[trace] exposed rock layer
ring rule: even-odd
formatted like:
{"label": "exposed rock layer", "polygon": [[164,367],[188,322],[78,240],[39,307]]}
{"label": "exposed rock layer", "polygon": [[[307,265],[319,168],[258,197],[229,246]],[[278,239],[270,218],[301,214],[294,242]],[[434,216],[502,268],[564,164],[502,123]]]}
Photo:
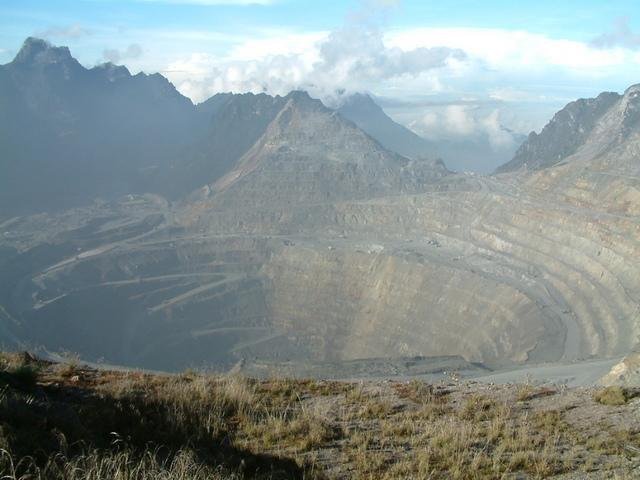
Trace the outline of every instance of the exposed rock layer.
{"label": "exposed rock layer", "polygon": [[[199,177],[203,186],[174,205],[155,195],[134,195],[56,214],[18,217],[0,223],[0,335],[5,344],[23,343],[76,351],[85,357],[159,369],[176,369],[195,364],[230,366],[242,359],[252,362],[304,361],[335,362],[366,358],[455,355],[491,366],[624,355],[637,345],[640,325],[640,232],[638,87],[631,87],[623,96],[601,99],[568,109],[576,115],[556,115],[554,130],[571,132],[577,124],[581,137],[538,154],[540,170],[520,170],[491,177],[452,174],[438,162],[410,160],[390,152],[350,122],[300,91],[278,99],[266,96],[220,97],[198,108],[213,121],[201,141],[220,153],[218,163],[205,156],[186,158],[184,185]],[[222,121],[252,127],[225,149],[224,138],[237,130],[224,128]],[[561,156],[554,165],[543,169],[548,159]],[[595,115],[591,107],[606,110]]]}

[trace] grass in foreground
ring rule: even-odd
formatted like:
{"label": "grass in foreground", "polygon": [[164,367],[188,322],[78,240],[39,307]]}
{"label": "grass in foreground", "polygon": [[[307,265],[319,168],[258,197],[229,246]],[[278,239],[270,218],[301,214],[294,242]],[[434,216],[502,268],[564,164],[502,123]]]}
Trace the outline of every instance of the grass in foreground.
{"label": "grass in foreground", "polygon": [[[607,421],[610,402],[593,401],[588,391],[559,393],[554,390],[515,386],[491,389],[477,385],[431,385],[420,382],[385,382],[361,384],[323,381],[278,379],[256,381],[235,376],[217,377],[188,372],[181,375],[148,375],[131,372],[99,372],[77,366],[47,364],[27,356],[3,354],[0,360],[0,479],[124,479],[177,479],[294,478],[429,479],[532,478],[546,478],[572,472],[601,472],[601,478],[631,478],[640,452],[639,420],[613,424]],[[625,402],[622,413],[634,418],[633,407]]]}
{"label": "grass in foreground", "polygon": [[620,386],[609,386],[596,391],[593,396],[594,400],[601,404],[611,406],[619,406],[627,404],[629,401],[637,395],[632,390],[624,388]]}

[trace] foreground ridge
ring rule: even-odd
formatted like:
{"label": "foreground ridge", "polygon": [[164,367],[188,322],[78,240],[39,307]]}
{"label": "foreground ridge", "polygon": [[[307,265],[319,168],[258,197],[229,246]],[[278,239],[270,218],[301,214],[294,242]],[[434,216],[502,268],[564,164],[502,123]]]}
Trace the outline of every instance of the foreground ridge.
{"label": "foreground ridge", "polygon": [[362,383],[278,378],[257,380],[234,376],[216,376],[189,371],[175,375],[127,371],[95,370],[71,359],[65,363],[45,362],[25,353],[0,355],[0,440],[2,447],[0,471],[4,478],[80,479],[119,478],[228,478],[398,478],[636,478],[640,464],[640,422],[634,412],[638,407],[638,391],[613,387],[601,389],[570,389],[547,385],[486,385],[458,382],[455,377],[433,385],[416,380]]}

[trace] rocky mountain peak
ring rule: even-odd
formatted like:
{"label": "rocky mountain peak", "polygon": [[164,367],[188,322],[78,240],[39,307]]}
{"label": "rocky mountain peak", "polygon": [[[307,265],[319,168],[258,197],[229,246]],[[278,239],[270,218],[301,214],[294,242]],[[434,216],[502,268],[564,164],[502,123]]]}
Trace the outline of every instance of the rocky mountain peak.
{"label": "rocky mountain peak", "polygon": [[299,108],[307,109],[311,111],[330,111],[320,100],[311,98],[306,91],[298,90],[294,90],[288,94],[284,97],[287,101]]}
{"label": "rocky mountain peak", "polygon": [[514,158],[509,162],[498,168],[496,172],[500,173],[522,169],[531,170],[538,170],[556,165],[573,153],[584,143],[606,113],[620,100],[621,96],[614,92],[603,92],[595,98],[581,99],[569,103],[563,109],[556,113],[552,119],[542,130],[539,134],[532,132],[527,139],[516,152]]}
{"label": "rocky mountain peak", "polygon": [[345,98],[340,107],[341,111],[345,111],[352,108],[364,109],[377,112],[383,109],[377,104],[376,104],[369,94],[365,93],[355,93]]}
{"label": "rocky mountain peak", "polygon": [[62,63],[72,62],[76,62],[67,47],[55,47],[45,40],[33,37],[28,37],[24,42],[20,50],[14,59],[14,63],[25,65],[42,65]]}
{"label": "rocky mountain peak", "polygon": [[631,86],[626,89],[624,95],[626,96],[630,96],[637,97],[640,93],[640,83]]}
{"label": "rocky mountain peak", "polygon": [[110,62],[106,62],[97,66],[93,68],[94,71],[102,73],[106,77],[108,81],[113,82],[117,81],[123,78],[127,78],[131,76],[129,70],[124,66],[120,65],[116,65]]}
{"label": "rocky mountain peak", "polygon": [[622,122],[625,129],[631,129],[640,123],[640,84],[636,84],[628,88],[625,92],[622,100],[623,114]]}

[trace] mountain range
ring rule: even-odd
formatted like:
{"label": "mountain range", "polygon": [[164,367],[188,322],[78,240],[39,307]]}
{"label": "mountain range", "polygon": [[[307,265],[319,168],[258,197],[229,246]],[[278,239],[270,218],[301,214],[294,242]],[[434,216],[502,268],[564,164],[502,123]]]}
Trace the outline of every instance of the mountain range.
{"label": "mountain range", "polygon": [[[14,61],[0,67],[0,97],[3,126],[0,130],[0,142],[5,153],[4,174],[0,182],[0,199],[5,215],[68,207],[82,204],[96,197],[113,198],[126,193],[154,192],[172,199],[177,199],[220,177],[254,145],[291,98],[261,94],[218,94],[197,106],[183,96],[162,75],[130,74],[126,68],[108,63],[88,69],[79,64],[65,47],[55,47],[42,40],[28,37]],[[386,149],[414,161],[440,159],[439,150],[445,150],[449,159],[466,149],[482,155],[486,147],[441,144],[435,145],[395,122],[367,94],[356,94],[347,98],[337,110],[341,117],[352,122]],[[305,94],[294,92],[300,102]]]}
{"label": "mountain range", "polygon": [[430,141],[391,119],[369,94],[356,93],[343,98],[337,110],[342,116],[354,122],[357,126],[377,140],[386,148],[409,158],[441,158],[450,170],[483,173],[490,173],[497,167],[511,159],[516,149],[528,137],[516,133],[500,125],[505,138],[505,145],[494,146],[487,135],[481,133],[467,136],[436,136]]}
{"label": "mountain range", "polygon": [[391,120],[369,96],[356,96],[334,111],[299,90],[284,96],[219,94],[196,106],[159,75],[130,75],[126,69],[109,64],[85,70],[66,50],[29,38],[13,62],[0,67],[0,142],[3,151],[0,193],[0,341],[9,346],[38,346],[48,351],[70,350],[90,359],[167,371],[200,364],[222,369],[238,365],[251,374],[294,365],[302,373],[330,367],[332,372],[374,359],[446,358],[475,369],[622,356],[637,348],[640,331],[640,87],[570,103],[538,134],[531,134],[511,161],[489,176],[451,172],[431,149],[432,144]]}

